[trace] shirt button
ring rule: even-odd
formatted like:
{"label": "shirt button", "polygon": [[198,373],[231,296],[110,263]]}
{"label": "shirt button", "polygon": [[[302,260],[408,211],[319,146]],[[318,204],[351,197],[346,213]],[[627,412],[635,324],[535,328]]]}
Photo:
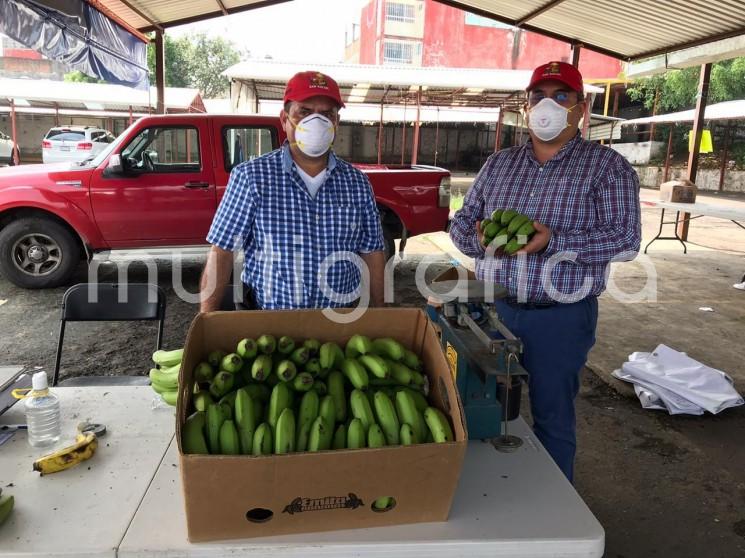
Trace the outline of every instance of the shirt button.
{"label": "shirt button", "polygon": [[316,220],[319,221],[320,219],[320,215],[318,214],[316,214]]}
{"label": "shirt button", "polygon": [[530,192],[529,196],[532,197],[534,197],[535,193],[534,192]]}
{"label": "shirt button", "polygon": [[543,167],[539,167],[539,171],[542,172],[543,172],[544,168]]}

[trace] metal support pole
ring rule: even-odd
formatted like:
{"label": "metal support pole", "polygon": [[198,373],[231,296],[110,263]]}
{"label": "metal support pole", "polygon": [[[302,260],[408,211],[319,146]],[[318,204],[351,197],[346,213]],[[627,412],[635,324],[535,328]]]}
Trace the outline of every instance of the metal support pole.
{"label": "metal support pole", "polygon": [[165,88],[165,76],[164,43],[163,32],[160,30],[156,30],[154,43],[155,45],[155,51],[156,65],[155,69],[157,98],[156,107],[156,112],[159,114],[165,114],[164,90]]}
{"label": "metal support pole", "polygon": [[420,85],[417,92],[417,104],[416,119],[414,129],[413,145],[412,149],[411,164],[413,166],[417,164],[419,146],[420,136],[420,119],[421,97],[422,89]]}
{"label": "metal support pole", "polygon": [[[656,89],[655,96],[653,105],[652,116],[656,116],[658,106],[659,96],[659,89]],[[650,142],[654,140],[655,125],[653,121],[650,126],[650,130],[649,139]]]}
{"label": "metal support pole", "polygon": [[501,139],[503,123],[504,113],[504,107],[500,107],[498,119],[496,129],[496,134],[494,152],[500,151],[501,143]]}
{"label": "metal support pole", "polygon": [[[607,81],[606,85],[604,97],[604,108],[603,115],[608,116],[611,88],[611,83]],[[605,140],[601,138],[601,144],[605,144]],[[611,129],[611,137],[612,135],[612,127]],[[612,143],[612,136],[611,141]]]}
{"label": "metal support pole", "polygon": [[727,121],[724,133],[723,146],[723,151],[721,159],[719,187],[719,191],[723,191],[724,182],[726,174],[727,161],[728,155],[728,146],[730,131],[731,122]]}
{"label": "metal support pole", "polygon": [[619,103],[619,93],[617,89],[614,95],[614,100],[612,116],[617,118]]}
{"label": "metal support pole", "polygon": [[377,160],[377,164],[380,165],[382,164],[382,145],[384,128],[383,127],[383,119],[384,107],[383,100],[381,100],[380,113],[379,127],[378,132]]}
{"label": "metal support pole", "polygon": [[580,56],[581,54],[582,44],[576,44],[572,45],[572,65],[577,68],[579,65]]}
{"label": "metal support pole", "polygon": [[19,165],[20,161],[17,138],[16,114],[15,107],[15,102],[13,98],[10,99],[11,111],[11,132],[13,144],[12,152],[11,157],[15,165]]}
{"label": "metal support pole", "polygon": [[59,127],[60,126],[59,115],[59,104],[56,102],[54,103],[55,107],[55,126]]}
{"label": "metal support pole", "polygon": [[129,109],[129,126],[131,126],[133,122],[133,114],[132,107],[130,104]]}
{"label": "metal support pole", "polygon": [[433,166],[437,166],[437,161],[439,145],[439,107],[436,107],[437,113],[436,127],[435,134],[435,138],[434,159]]}
{"label": "metal support pole", "polygon": [[457,127],[456,130],[457,131],[456,136],[455,162],[455,170],[458,170],[458,166],[460,151],[460,145],[461,131],[459,127]]}
{"label": "metal support pole", "polygon": [[671,125],[668,137],[668,141],[663,178],[663,182],[667,182],[669,177],[670,165],[671,161],[672,143],[674,125]]}
{"label": "metal support pole", "polygon": [[[693,136],[693,147],[689,154],[688,167],[688,179],[695,183],[697,174],[700,145],[704,123],[704,118],[708,97],[709,84],[712,66],[711,62],[701,65],[696,107],[694,117],[694,124],[692,132]],[[687,240],[690,217],[690,213],[685,212],[682,218],[678,225],[678,234],[683,241]]]}
{"label": "metal support pole", "polygon": [[401,158],[401,165],[403,166],[405,163],[406,134],[406,113],[407,101],[404,97],[404,109],[402,131],[402,135]]}

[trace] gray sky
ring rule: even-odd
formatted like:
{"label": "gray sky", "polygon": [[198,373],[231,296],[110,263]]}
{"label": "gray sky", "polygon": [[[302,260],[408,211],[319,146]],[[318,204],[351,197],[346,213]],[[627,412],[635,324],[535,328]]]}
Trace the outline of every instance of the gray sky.
{"label": "gray sky", "polygon": [[168,33],[178,36],[192,32],[204,32],[212,36],[222,36],[234,42],[240,48],[249,50],[254,58],[262,58],[267,54],[277,59],[285,60],[334,63],[344,60],[344,31],[354,23],[359,23],[361,9],[370,0],[294,0],[286,3],[169,29]]}

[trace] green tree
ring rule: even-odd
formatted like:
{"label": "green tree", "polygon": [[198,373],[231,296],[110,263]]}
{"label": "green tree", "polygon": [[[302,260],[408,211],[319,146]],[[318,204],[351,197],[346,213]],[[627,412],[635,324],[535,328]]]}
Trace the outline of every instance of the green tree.
{"label": "green tree", "polygon": [[63,81],[67,82],[90,83],[105,83],[105,81],[86,75],[80,71],[76,70],[75,71],[69,72],[63,75]]}
{"label": "green tree", "polygon": [[[164,35],[164,45],[166,85],[170,87],[192,87],[198,89],[204,98],[224,97],[228,92],[229,80],[221,75],[224,70],[240,61],[242,55],[233,43],[222,38],[211,38],[202,33],[177,38],[173,38],[167,34]],[[155,53],[154,44],[150,43],[148,50],[148,63],[151,83],[155,83]]]}
{"label": "green tree", "polygon": [[[672,70],[663,74],[637,80],[634,85],[627,90],[629,98],[635,101],[641,101],[648,110],[653,110],[655,93],[659,90],[658,112],[662,113],[693,108],[695,105],[700,73],[700,66],[677,70]],[[737,99],[745,98],[745,57],[719,62],[713,65],[710,80],[708,102],[713,103]]]}

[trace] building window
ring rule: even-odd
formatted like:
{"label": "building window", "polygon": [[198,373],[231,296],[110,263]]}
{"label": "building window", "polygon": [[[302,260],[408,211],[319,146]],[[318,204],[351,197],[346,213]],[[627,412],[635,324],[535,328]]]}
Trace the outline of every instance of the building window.
{"label": "building window", "polygon": [[411,43],[395,41],[384,41],[384,63],[389,64],[412,64],[415,50],[415,44]]}
{"label": "building window", "polygon": [[386,21],[393,21],[405,23],[414,23],[415,19],[414,6],[409,4],[405,4],[390,2],[386,2]]}

